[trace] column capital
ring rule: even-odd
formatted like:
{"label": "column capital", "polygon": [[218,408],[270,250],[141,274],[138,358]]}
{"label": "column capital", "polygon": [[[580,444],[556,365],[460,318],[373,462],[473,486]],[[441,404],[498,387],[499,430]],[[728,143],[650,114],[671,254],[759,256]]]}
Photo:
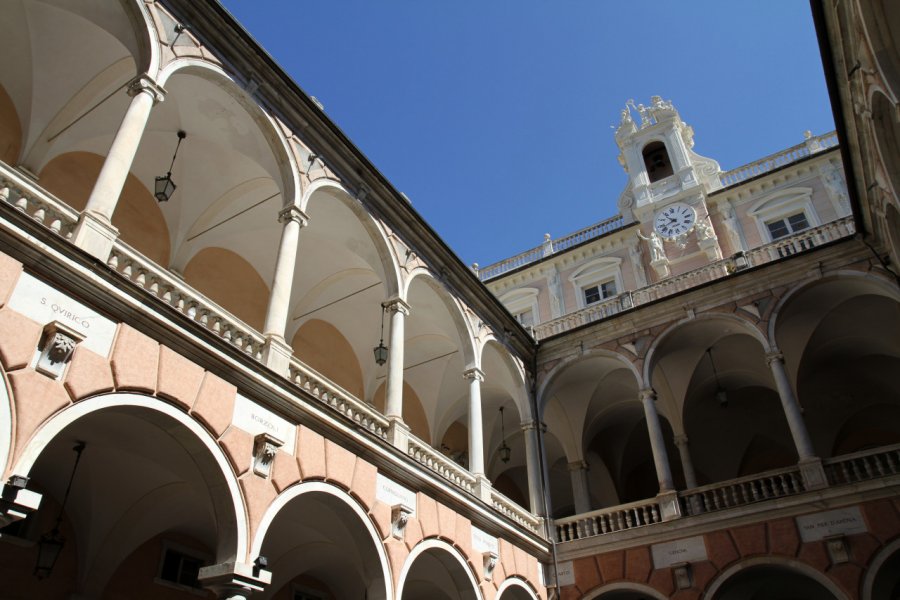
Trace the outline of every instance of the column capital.
{"label": "column capital", "polygon": [[148,93],[155,103],[163,102],[167,91],[146,74],[142,74],[130,81],[127,87],[127,91],[129,96],[133,97],[143,92]]}
{"label": "column capital", "polygon": [[656,391],[652,388],[644,388],[639,391],[639,396],[642,401],[646,400],[650,400],[655,401],[657,397]]}
{"label": "column capital", "polygon": [[528,431],[537,430],[540,425],[541,432],[547,432],[547,427],[545,423],[540,423],[534,420],[529,421],[525,421],[520,423],[520,427],[522,431],[527,433]]}
{"label": "column capital", "polygon": [[302,227],[307,226],[309,221],[308,215],[302,211],[295,205],[284,207],[278,214],[278,223],[284,223],[291,221],[297,222]]}
{"label": "column capital", "polygon": [[410,304],[399,298],[392,298],[382,303],[383,308],[392,313],[401,313],[407,317],[410,313]]}
{"label": "column capital", "polygon": [[578,470],[589,471],[589,466],[587,462],[583,460],[576,461],[570,462],[567,465],[569,471],[580,471]]}
{"label": "column capital", "polygon": [[463,378],[471,380],[476,380],[480,382],[484,382],[485,378],[485,373],[480,369],[476,367],[465,370],[463,373]]}
{"label": "column capital", "polygon": [[778,348],[766,353],[765,357],[767,365],[771,366],[773,362],[777,362],[784,363],[784,358],[783,354]]}
{"label": "column capital", "polygon": [[255,592],[262,592],[267,585],[271,583],[272,573],[260,567],[246,563],[236,562],[227,562],[200,568],[198,579],[203,587],[212,591],[220,598],[247,598]]}
{"label": "column capital", "polygon": [[673,437],[673,440],[676,446],[685,446],[689,445],[688,437],[684,434],[678,434]]}

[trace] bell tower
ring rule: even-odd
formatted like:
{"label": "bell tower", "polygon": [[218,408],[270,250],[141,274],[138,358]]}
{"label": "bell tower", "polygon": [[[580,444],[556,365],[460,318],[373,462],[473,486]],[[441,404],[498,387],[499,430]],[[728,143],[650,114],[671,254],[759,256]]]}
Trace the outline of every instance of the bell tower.
{"label": "bell tower", "polygon": [[626,220],[641,222],[641,236],[648,242],[652,258],[651,263],[660,278],[670,276],[670,254],[677,251],[679,259],[689,252],[703,251],[709,261],[721,259],[717,238],[710,222],[706,202],[706,194],[721,187],[718,175],[721,170],[716,162],[693,152],[693,128],[684,122],[671,102],[654,95],[649,106],[628,101],[621,113],[621,120],[614,136],[620,151],[618,159],[628,175],[628,185],[619,200],[619,207]]}

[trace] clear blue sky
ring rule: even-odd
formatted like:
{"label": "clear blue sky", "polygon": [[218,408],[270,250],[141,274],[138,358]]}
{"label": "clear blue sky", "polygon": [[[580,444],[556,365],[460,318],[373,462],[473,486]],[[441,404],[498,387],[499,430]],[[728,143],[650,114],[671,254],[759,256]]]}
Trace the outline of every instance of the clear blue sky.
{"label": "clear blue sky", "polygon": [[803,141],[803,130],[823,133],[834,128],[808,2],[804,0],[704,1],[508,0],[222,0],[227,8],[307,93],[318,97],[328,114],[459,255],[464,262],[485,265],[538,245],[546,231],[556,238],[616,214],[615,203],[626,182],[611,129],[628,98],[647,104],[654,93],[672,101],[695,131],[695,151],[718,161],[725,171]]}

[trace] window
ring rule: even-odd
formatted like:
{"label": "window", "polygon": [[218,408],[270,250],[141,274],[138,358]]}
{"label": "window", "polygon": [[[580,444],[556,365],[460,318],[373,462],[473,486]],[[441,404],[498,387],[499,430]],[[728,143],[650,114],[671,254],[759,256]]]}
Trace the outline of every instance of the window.
{"label": "window", "polygon": [[191,588],[202,589],[198,580],[200,568],[206,563],[204,559],[175,547],[167,545],[164,549],[159,575],[159,580]]}
{"label": "window", "polygon": [[809,222],[804,212],[801,211],[788,216],[765,222],[773,241],[788,236],[792,234],[809,228]]}
{"label": "window", "polygon": [[585,305],[589,305],[614,296],[617,294],[617,288],[614,280],[609,280],[583,289],[584,299]]}
{"label": "window", "polygon": [[532,309],[529,308],[523,311],[514,314],[515,319],[524,327],[534,326],[534,317]]}

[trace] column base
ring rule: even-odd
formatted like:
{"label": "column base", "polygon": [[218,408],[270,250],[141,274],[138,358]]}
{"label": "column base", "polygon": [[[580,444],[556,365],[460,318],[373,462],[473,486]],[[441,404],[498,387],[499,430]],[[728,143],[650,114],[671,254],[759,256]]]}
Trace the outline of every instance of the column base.
{"label": "column base", "polygon": [[248,598],[254,593],[264,591],[266,585],[271,583],[272,573],[251,564],[235,562],[229,562],[200,568],[198,579],[205,589],[212,590],[219,599],[236,600]]}
{"label": "column base", "polygon": [[270,334],[267,337],[263,352],[263,361],[266,366],[273,371],[285,377],[289,377],[290,367],[290,361],[293,355],[293,349],[281,336]]}
{"label": "column base", "polygon": [[104,262],[108,261],[114,243],[119,236],[119,231],[108,221],[89,212],[82,212],[74,231],[72,240],[74,244],[89,254]]}
{"label": "column base", "polygon": [[676,490],[660,492],[655,498],[659,504],[661,521],[669,521],[681,518],[683,515],[681,505]]}
{"label": "column base", "polygon": [[409,437],[410,429],[399,417],[389,417],[390,423],[388,431],[388,443],[400,450],[403,454],[407,454],[409,449]]}
{"label": "column base", "polygon": [[33,491],[6,484],[2,486],[2,495],[0,495],[0,527],[4,527],[16,521],[24,519],[30,514],[37,510],[42,499],[42,495]]}
{"label": "column base", "polygon": [[477,497],[484,502],[490,505],[492,504],[492,485],[491,483],[484,474],[475,474],[475,483],[474,492]]}
{"label": "column base", "polygon": [[807,459],[799,462],[798,464],[806,491],[828,488],[828,482],[821,460],[822,459],[816,458]]}

